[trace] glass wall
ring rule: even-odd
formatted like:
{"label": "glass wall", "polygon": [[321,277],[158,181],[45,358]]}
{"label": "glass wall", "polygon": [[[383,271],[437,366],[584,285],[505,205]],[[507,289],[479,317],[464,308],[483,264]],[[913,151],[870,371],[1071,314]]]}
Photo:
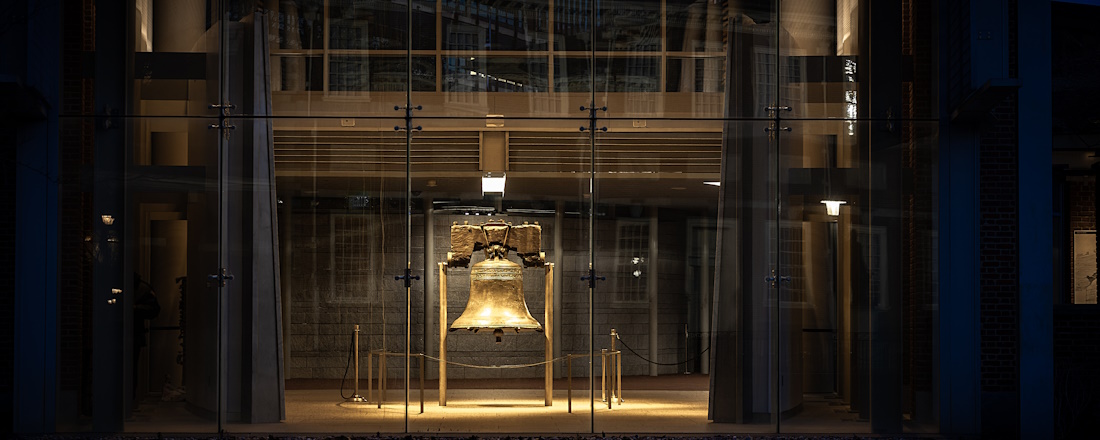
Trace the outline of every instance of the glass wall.
{"label": "glass wall", "polygon": [[118,260],[91,260],[94,267],[135,275],[134,304],[144,290],[154,291],[159,314],[132,316],[135,332],[117,343],[134,377],[115,384],[134,397],[127,405],[128,431],[470,433],[875,433],[936,432],[936,145],[929,44],[915,40],[913,29],[929,26],[931,3],[842,0],[728,1],[408,1],[282,0],[267,2],[133,1],[130,104],[125,121],[124,208],[119,228],[126,249]]}

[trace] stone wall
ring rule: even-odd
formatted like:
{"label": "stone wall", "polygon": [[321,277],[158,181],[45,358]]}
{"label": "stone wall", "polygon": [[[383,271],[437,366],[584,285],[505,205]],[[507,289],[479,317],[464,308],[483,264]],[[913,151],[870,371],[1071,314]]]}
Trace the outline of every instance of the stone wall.
{"label": "stone wall", "polygon": [[[411,307],[407,308],[403,283],[393,279],[405,271],[405,224],[401,213],[366,209],[354,212],[340,206],[326,207],[326,203],[295,199],[292,212],[290,240],[292,252],[283,270],[291,270],[291,288],[288,378],[342,378],[348,365],[354,324],[360,325],[361,375],[366,375],[366,351],[384,349],[391,353],[404,353],[406,322],[410,322],[410,352],[438,356],[438,293],[428,292],[429,310],[425,314],[424,277],[432,277],[430,285],[438,288],[437,269],[424,274],[424,214],[412,214],[410,260],[413,274],[423,277],[410,288]],[[643,225],[647,235],[650,219],[605,217],[596,221],[594,235],[597,275],[608,277],[597,284],[592,310],[595,352],[610,346],[610,330],[614,327],[637,356],[624,349],[623,375],[649,375],[649,360],[664,364],[657,368],[661,375],[682,372],[682,363],[695,357],[698,353],[685,353],[683,332],[691,311],[698,309],[698,293],[686,287],[686,215],[662,211],[658,231],[659,258],[641,264],[642,274],[631,281],[633,252],[622,249],[624,225]],[[560,335],[556,338],[562,354],[587,354],[589,345],[588,283],[579,279],[588,273],[588,219],[576,216],[565,216],[562,226],[561,291]],[[491,335],[460,330],[448,333],[448,361],[489,366],[541,363],[544,359],[544,337],[541,332],[507,333],[499,345]],[[434,264],[446,260],[451,222],[483,223],[486,217],[434,213],[433,217]],[[448,378],[496,378],[541,377],[543,368],[475,368],[452,365],[448,370]],[[464,311],[469,294],[469,267],[448,270],[448,321],[452,321]],[[531,268],[523,270],[525,300],[532,316],[543,323],[545,270]],[[649,353],[650,305],[644,289],[646,279],[656,268],[658,280],[658,353]],[[543,231],[542,248],[548,261],[554,260],[554,217],[507,216],[506,220],[515,224],[539,222]],[[389,377],[403,377],[403,357],[392,356],[387,363]],[[574,376],[587,373],[587,359],[574,359]],[[437,377],[437,362],[428,360],[426,377]],[[476,251],[471,265],[485,258]],[[564,361],[556,366],[557,375],[563,375]],[[648,253],[648,236],[640,242]],[[428,335],[424,334],[424,320],[430,323]],[[412,376],[418,375],[414,361]],[[638,297],[638,281],[643,289]]]}

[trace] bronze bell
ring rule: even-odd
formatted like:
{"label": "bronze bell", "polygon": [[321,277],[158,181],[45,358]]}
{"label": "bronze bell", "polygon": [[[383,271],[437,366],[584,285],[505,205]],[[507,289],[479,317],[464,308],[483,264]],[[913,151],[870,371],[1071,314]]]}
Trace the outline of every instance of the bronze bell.
{"label": "bronze bell", "polygon": [[448,265],[453,268],[468,265],[473,250],[484,250],[487,259],[473,265],[470,272],[471,285],[469,298],[463,313],[448,327],[451,331],[462,329],[470,330],[491,329],[499,342],[504,329],[543,331],[543,327],[530,313],[524,298],[521,266],[505,258],[509,250],[516,250],[527,267],[545,265],[539,246],[541,228],[537,225],[514,226],[497,221],[491,221],[480,226],[452,225],[452,251],[448,256]]}
{"label": "bronze bell", "polygon": [[490,259],[482,261],[473,265],[470,272],[471,285],[469,298],[463,312],[450,326],[450,330],[465,329],[469,330],[490,329],[506,329],[543,331],[542,325],[531,315],[525,302],[522,283],[522,271],[519,265],[497,255]]}

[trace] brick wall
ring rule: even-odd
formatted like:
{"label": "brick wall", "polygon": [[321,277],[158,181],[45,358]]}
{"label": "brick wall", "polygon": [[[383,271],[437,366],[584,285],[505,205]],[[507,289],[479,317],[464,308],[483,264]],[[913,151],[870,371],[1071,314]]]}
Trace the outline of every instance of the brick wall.
{"label": "brick wall", "polygon": [[[1068,180],[1065,184],[1065,213],[1068,229],[1065,233],[1067,238],[1063,259],[1065,263],[1064,273],[1073,275],[1073,231],[1082,230],[1096,230],[1095,179],[1089,178],[1082,180]],[[1061,293],[1063,303],[1072,303],[1074,286],[1071,277],[1064,285],[1064,289]]]}
{"label": "brick wall", "polygon": [[1018,387],[1017,367],[1018,350],[1018,250],[1018,172],[1016,126],[1016,104],[1013,98],[994,108],[993,123],[981,134],[980,207],[980,281],[982,389],[991,392],[1015,391]]}
{"label": "brick wall", "polygon": [[[81,187],[81,168],[91,162],[93,139],[93,121],[89,118],[64,118],[61,124],[59,138],[61,152],[60,237],[60,264],[58,289],[59,317],[59,391],[66,396],[79,396],[79,412],[86,415],[91,414],[91,292],[89,291],[92,267],[85,249],[85,237],[90,236],[91,198]],[[93,80],[84,76],[84,54],[94,50],[94,14],[92,0],[68,3],[62,12],[62,114],[67,116],[90,115],[94,112]]]}
{"label": "brick wall", "polygon": [[1079,230],[1096,230],[1096,222],[1095,187],[1095,180],[1090,179],[1088,180],[1071,180],[1066,182],[1066,192],[1067,218],[1070,231]]}
{"label": "brick wall", "polygon": [[[0,216],[0,288],[6,293],[0,294],[0,399],[4,399],[0,404],[0,432],[11,432],[13,422],[12,417],[12,401],[14,369],[14,293],[15,279],[14,275],[15,259],[15,219],[13,215]],[[14,140],[11,136],[4,136],[0,143],[0,202],[5,206],[16,206],[16,150]],[[6,128],[6,124],[0,126]]]}
{"label": "brick wall", "polygon": [[913,80],[903,83],[903,100],[906,104],[903,113],[903,138],[906,144],[904,166],[913,178],[913,184],[905,199],[904,214],[904,268],[906,283],[903,295],[906,308],[903,318],[903,330],[905,337],[904,364],[910,374],[902,375],[906,390],[904,411],[914,415],[914,419],[927,420],[933,417],[929,406],[934,384],[933,378],[935,353],[933,341],[935,333],[933,314],[936,288],[935,284],[934,233],[934,191],[928,190],[936,187],[935,132],[935,125],[911,120],[933,115],[934,78],[937,73],[933,61],[937,55],[932,46],[934,34],[931,17],[932,2],[909,0],[903,2],[903,52],[913,60]]}
{"label": "brick wall", "polygon": [[[982,390],[988,392],[1018,392],[1018,363],[1019,280],[1018,253],[1018,148],[1032,148],[1018,145],[1018,105],[1014,94],[996,106],[982,126],[980,137],[980,263],[980,282]],[[1009,77],[1017,77],[1016,1],[1009,1],[1007,5],[1008,15]]]}

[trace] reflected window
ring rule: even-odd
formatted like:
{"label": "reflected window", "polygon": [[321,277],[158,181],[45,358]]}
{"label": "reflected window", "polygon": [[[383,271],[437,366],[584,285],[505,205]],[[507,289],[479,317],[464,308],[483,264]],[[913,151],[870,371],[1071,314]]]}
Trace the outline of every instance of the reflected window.
{"label": "reflected window", "polygon": [[449,0],[443,2],[441,15],[444,34],[443,47],[450,50],[548,50],[549,5],[542,1],[516,1],[503,4],[491,1],[465,1]]}
{"label": "reflected window", "polygon": [[609,57],[596,60],[594,78],[589,74],[589,58],[560,57],[555,60],[555,92],[585,92],[593,90],[590,83],[594,80],[596,92],[660,92],[660,80],[659,57]]}
{"label": "reflected window", "polygon": [[323,45],[323,0],[283,0],[278,3],[277,26],[278,49],[321,49]]}
{"label": "reflected window", "polygon": [[[398,92],[405,91],[408,82],[407,61],[404,57],[330,56],[329,91],[391,91]],[[430,57],[413,57],[412,91],[435,91],[435,60]]]}
{"label": "reflected window", "polygon": [[[408,41],[408,5],[403,2],[362,2],[351,0],[329,0],[329,49],[389,50],[406,50]],[[435,47],[435,29],[434,12],[431,7],[434,3],[415,2],[413,8],[412,25],[414,29],[412,43],[412,50],[429,50]]]}
{"label": "reflected window", "polygon": [[443,91],[448,92],[543,92],[547,91],[548,80],[546,76],[548,70],[545,58],[478,57],[449,57],[444,59],[444,76]]}

